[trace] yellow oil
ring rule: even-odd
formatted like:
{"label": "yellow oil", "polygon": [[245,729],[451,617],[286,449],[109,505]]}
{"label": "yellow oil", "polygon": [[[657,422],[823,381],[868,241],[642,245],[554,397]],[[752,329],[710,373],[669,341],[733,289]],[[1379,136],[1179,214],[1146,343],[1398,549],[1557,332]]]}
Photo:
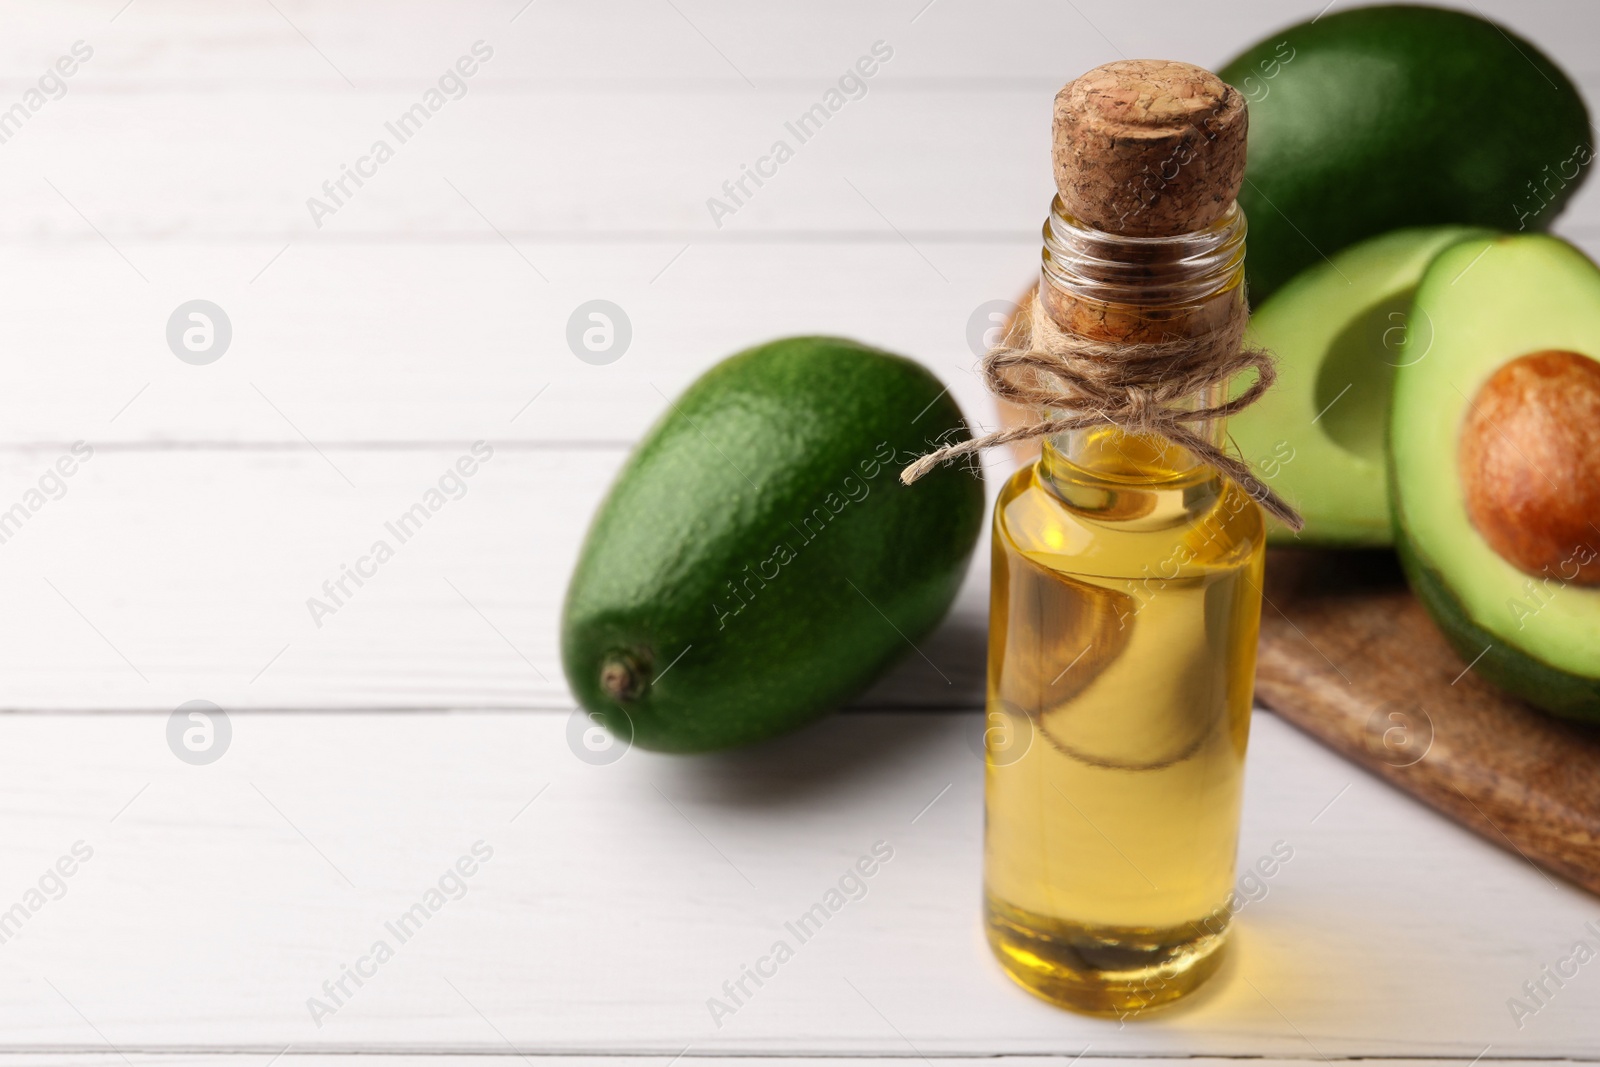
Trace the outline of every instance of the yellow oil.
{"label": "yellow oil", "polygon": [[1000,494],[994,515],[988,693],[985,872],[986,926],[992,948],[1007,973],[1027,989],[1065,1008],[1124,1017],[1174,1000],[1195,989],[1220,963],[1229,916],[1260,610],[1264,539],[1260,509],[1242,490],[1168,445],[1106,428],[1061,448],[1048,442],[1039,461],[1013,475]]}

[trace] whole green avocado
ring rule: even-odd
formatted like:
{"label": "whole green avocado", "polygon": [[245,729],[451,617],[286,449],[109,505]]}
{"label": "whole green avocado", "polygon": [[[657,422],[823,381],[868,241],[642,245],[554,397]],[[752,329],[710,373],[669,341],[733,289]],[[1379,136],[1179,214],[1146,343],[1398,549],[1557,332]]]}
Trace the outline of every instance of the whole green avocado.
{"label": "whole green avocado", "polygon": [[1245,184],[1239,198],[1250,224],[1247,270],[1252,301],[1262,301],[1300,271],[1369,236],[1399,228],[1460,223],[1514,232],[1538,230],[1551,220],[1584,179],[1594,149],[1587,111],[1575,84],[1533,45],[1495,24],[1470,14],[1425,6],[1383,5],[1332,13],[1266,37],[1218,71],[1249,100],[1249,141]]}
{"label": "whole green avocado", "polygon": [[942,466],[909,488],[897,480],[901,467],[935,446],[969,436],[960,410],[934,375],[913,361],[847,340],[821,336],[773,341],[727,358],[696,381],[668,409],[627,461],[593,520],[567,594],[562,621],[562,664],[576,700],[614,734],[650,750],[703,752],[751,742],[799,727],[857,694],[940,622],[958,590],[985,516],[982,473],[959,465]]}

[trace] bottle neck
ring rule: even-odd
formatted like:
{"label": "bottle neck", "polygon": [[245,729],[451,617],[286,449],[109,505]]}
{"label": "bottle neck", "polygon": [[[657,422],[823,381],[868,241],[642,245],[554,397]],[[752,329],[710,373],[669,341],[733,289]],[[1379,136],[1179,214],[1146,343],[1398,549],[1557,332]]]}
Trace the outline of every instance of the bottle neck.
{"label": "bottle neck", "polygon": [[[1126,237],[1088,228],[1067,215],[1057,197],[1043,231],[1040,303],[1062,329],[1095,340],[1141,343],[1168,342],[1206,334],[1226,326],[1244,299],[1245,218],[1236,204],[1207,229],[1171,237]],[[1124,433],[1109,424],[1052,436],[1044,442],[1040,470],[1072,504],[1103,513],[1129,510],[1129,491],[1155,492],[1186,510],[1217,492],[1218,475],[1182,448],[1155,437]],[[1225,399],[1227,384],[1218,384],[1187,399],[1189,406],[1214,406]],[[1193,426],[1204,438],[1219,444],[1226,429],[1218,419]],[[1152,513],[1148,499],[1132,509]]]}

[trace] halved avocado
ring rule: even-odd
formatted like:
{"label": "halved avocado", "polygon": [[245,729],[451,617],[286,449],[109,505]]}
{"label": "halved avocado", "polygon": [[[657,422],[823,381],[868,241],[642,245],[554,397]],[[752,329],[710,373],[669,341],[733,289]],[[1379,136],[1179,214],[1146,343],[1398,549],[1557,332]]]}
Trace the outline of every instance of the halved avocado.
{"label": "halved avocado", "polygon": [[[1329,545],[1387,545],[1391,536],[1384,444],[1392,386],[1413,295],[1427,265],[1444,247],[1486,230],[1449,226],[1400,230],[1361,242],[1299,275],[1253,313],[1247,342],[1270,349],[1277,357],[1278,383],[1261,400],[1229,422],[1230,436],[1263,479],[1299,509],[1306,523],[1298,542]],[[1275,542],[1295,540],[1286,529],[1274,523],[1268,537]]]}
{"label": "halved avocado", "polygon": [[1600,557],[1600,268],[1565,241],[1542,235],[1471,238],[1446,249],[1431,263],[1416,293],[1412,315],[1432,328],[1408,332],[1395,382],[1390,429],[1390,477],[1397,545],[1413,588],[1447,637],[1479,674],[1519,697],[1560,716],[1600,722],[1600,586],[1594,564]]}

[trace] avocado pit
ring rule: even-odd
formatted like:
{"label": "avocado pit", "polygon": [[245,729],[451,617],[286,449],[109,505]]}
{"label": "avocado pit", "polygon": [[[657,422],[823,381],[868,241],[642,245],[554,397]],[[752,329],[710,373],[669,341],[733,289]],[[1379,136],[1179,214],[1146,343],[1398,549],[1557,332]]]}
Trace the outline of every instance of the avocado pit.
{"label": "avocado pit", "polygon": [[1546,350],[1518,357],[1497,369],[1477,392],[1464,421],[1459,454],[1460,474],[1467,512],[1474,526],[1498,555],[1524,572],[1583,585],[1600,584],[1600,408],[1600,363],[1572,351]]}

